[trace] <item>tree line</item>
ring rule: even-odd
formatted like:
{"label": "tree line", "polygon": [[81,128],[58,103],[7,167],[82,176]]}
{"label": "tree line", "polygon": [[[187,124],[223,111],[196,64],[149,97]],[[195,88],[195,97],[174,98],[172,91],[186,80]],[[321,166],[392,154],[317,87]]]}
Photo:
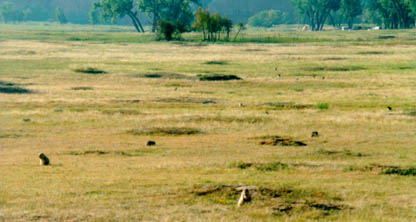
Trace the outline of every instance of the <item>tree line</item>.
{"label": "tree line", "polygon": [[354,21],[358,20],[362,23],[376,24],[387,29],[410,28],[415,27],[416,15],[416,0],[292,0],[295,7],[302,20],[310,26],[312,30],[317,31],[322,30],[324,25],[328,23],[336,27],[339,27],[343,24],[348,24],[348,28],[352,28]]}
{"label": "tree line", "polygon": [[[113,23],[124,18],[129,19],[138,32],[144,32],[143,26],[150,23],[153,31],[157,31],[158,27],[165,30],[172,30],[172,38],[185,31],[199,29],[204,35],[204,39],[213,40],[220,38],[223,33],[226,39],[230,39],[229,33],[232,27],[229,17],[220,16],[233,11],[243,14],[247,12],[251,16],[248,20],[249,25],[268,27],[281,24],[301,23],[308,24],[312,30],[317,31],[322,30],[325,24],[329,24],[339,28],[345,25],[352,29],[354,23],[361,23],[376,24],[387,29],[410,28],[415,27],[416,13],[416,0],[287,0],[284,5],[281,0],[241,0],[237,1],[227,0],[81,0],[64,1],[58,0],[38,0],[39,4],[35,4],[31,1],[25,0],[0,0],[0,20],[5,23],[28,21],[48,13],[56,16],[54,20],[64,23],[71,20],[71,16],[67,17],[64,12],[68,6],[78,5],[82,8],[88,8],[88,3],[92,3],[88,16],[91,24],[104,23]],[[253,15],[252,8],[256,6],[260,8],[275,7],[277,3],[284,6],[284,10],[266,10]],[[57,5],[57,1],[66,7],[55,7],[52,11],[47,13],[46,9]],[[205,9],[214,5],[219,13],[211,13]],[[203,23],[201,18],[207,18]],[[193,25],[195,21],[199,24]],[[295,16],[292,10],[296,11]],[[288,3],[292,4],[290,8]],[[201,7],[202,11],[197,9]],[[203,14],[209,13],[209,16]]]}

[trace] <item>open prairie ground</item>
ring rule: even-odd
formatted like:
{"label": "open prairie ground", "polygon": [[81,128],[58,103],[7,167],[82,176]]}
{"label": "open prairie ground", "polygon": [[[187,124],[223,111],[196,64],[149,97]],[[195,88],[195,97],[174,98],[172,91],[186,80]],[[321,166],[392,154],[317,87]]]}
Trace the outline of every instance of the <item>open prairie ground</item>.
{"label": "open prairie ground", "polygon": [[[242,34],[241,43],[224,43],[210,44],[194,40],[168,43],[151,41],[152,35],[99,30],[71,32],[64,29],[1,25],[0,30],[0,221],[302,221],[416,221],[416,34],[415,30],[395,31],[371,31],[306,33],[270,32]],[[240,192],[235,189],[241,185],[253,186],[252,201],[236,207]],[[234,75],[242,79],[227,81],[201,81],[222,77],[214,74]],[[39,166],[38,153],[45,153],[51,160],[51,166]],[[276,43],[250,43],[257,36]],[[188,34],[185,39],[197,39],[199,34]],[[157,146],[145,146],[149,140],[155,141]],[[310,137],[313,131],[318,131],[318,137]]]}

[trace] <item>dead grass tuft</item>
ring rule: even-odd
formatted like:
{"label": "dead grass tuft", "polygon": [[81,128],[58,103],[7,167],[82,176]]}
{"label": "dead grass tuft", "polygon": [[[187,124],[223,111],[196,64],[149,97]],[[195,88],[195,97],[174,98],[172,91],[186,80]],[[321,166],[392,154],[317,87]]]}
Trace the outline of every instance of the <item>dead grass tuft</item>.
{"label": "dead grass tuft", "polygon": [[293,109],[297,110],[306,109],[310,109],[315,108],[315,106],[311,104],[298,104],[291,102],[270,102],[260,105],[263,106],[268,106],[273,109],[280,110],[288,110]]}
{"label": "dead grass tuft", "polygon": [[124,115],[139,115],[142,113],[138,110],[132,109],[109,109],[107,110],[103,110],[102,113],[108,115],[113,115],[117,114]]}
{"label": "dead grass tuft", "polygon": [[231,166],[229,167],[243,169],[248,169],[253,167],[257,170],[262,171],[277,171],[287,169],[289,168],[288,164],[287,164],[280,162],[259,163],[254,163],[240,162],[236,162],[238,163],[231,164]]}
{"label": "dead grass tuft", "polygon": [[71,90],[78,91],[84,91],[93,90],[93,87],[72,87]]}

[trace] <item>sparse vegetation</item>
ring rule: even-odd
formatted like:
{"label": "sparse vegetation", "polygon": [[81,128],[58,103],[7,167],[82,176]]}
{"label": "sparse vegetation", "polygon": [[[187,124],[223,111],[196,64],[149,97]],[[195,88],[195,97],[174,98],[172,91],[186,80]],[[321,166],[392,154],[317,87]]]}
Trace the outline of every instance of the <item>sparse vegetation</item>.
{"label": "sparse vegetation", "polygon": [[[153,33],[139,34],[131,27],[112,25],[81,26],[72,24],[60,25],[56,23],[26,23],[20,25],[0,23],[0,87],[19,87],[36,93],[30,94],[0,94],[0,221],[185,221],[383,221],[414,222],[413,192],[415,172],[414,101],[414,30],[399,30],[300,32],[299,25],[283,25],[266,29],[250,27],[233,42],[202,43],[201,33],[185,33],[181,42],[155,42]],[[199,81],[199,74],[211,75],[216,73],[239,76],[244,81]],[[92,76],[73,72],[75,68],[93,67],[112,74]],[[248,185],[252,199],[237,209],[236,205],[242,191],[236,188]],[[45,153],[51,160],[51,167],[39,167],[38,153]],[[204,64],[209,61],[227,61],[227,64]],[[155,141],[157,146],[146,146],[148,141]],[[390,35],[396,38],[382,39],[377,37]],[[313,131],[319,132],[319,137],[310,137]],[[232,37],[239,31],[234,29]]]}
{"label": "sparse vegetation", "polygon": [[80,86],[82,87],[72,87],[71,89],[76,91],[80,91],[81,90],[82,91],[93,90],[93,87],[86,87]]}

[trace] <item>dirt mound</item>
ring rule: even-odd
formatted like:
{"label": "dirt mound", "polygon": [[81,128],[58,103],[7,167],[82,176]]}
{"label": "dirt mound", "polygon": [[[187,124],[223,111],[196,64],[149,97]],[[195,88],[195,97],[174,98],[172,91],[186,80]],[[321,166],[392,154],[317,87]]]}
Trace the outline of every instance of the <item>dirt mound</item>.
{"label": "dirt mound", "polygon": [[155,73],[151,73],[135,74],[130,76],[139,78],[158,79],[169,79],[186,80],[190,80],[195,79],[195,77],[182,74],[178,73],[168,72],[153,72]]}
{"label": "dirt mound", "polygon": [[307,146],[307,144],[301,141],[294,140],[290,138],[286,137],[276,136],[265,136],[261,137],[255,137],[251,139],[259,140],[258,144],[263,145],[282,146]]}
{"label": "dirt mound", "polygon": [[200,81],[224,81],[237,80],[241,80],[243,79],[235,75],[229,75],[215,74],[211,74],[209,75],[199,75],[198,77]]}
{"label": "dirt mound", "polygon": [[137,129],[129,130],[127,133],[135,135],[184,135],[193,135],[203,133],[199,130],[194,128],[184,127],[152,127],[154,128]]}
{"label": "dirt mound", "polygon": [[107,72],[103,70],[97,69],[99,68],[88,67],[86,68],[80,68],[74,69],[75,72],[89,74],[106,74]]}
{"label": "dirt mound", "polygon": [[283,201],[278,203],[274,208],[273,206],[273,215],[277,216],[288,215],[293,215],[302,212],[316,210],[320,211],[319,213],[324,215],[328,215],[332,212],[338,211],[348,208],[345,206],[340,204],[336,204],[328,202],[322,201],[290,201],[286,200],[288,201]]}
{"label": "dirt mound", "polygon": [[0,93],[9,94],[28,94],[32,93],[32,91],[25,88],[23,88],[14,83],[10,82],[8,82],[0,81]]}

